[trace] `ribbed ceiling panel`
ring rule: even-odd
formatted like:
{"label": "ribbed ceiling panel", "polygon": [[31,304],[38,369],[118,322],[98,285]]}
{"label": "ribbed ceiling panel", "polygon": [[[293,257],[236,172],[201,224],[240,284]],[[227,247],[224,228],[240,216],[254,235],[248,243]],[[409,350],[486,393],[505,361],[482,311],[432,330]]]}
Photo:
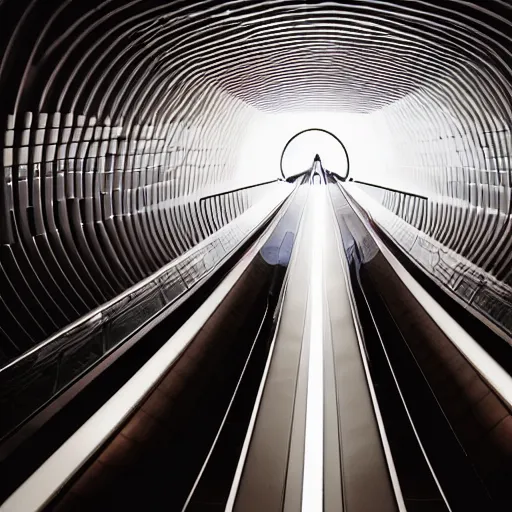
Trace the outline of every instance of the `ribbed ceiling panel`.
{"label": "ribbed ceiling panel", "polygon": [[40,321],[26,322],[26,347],[147,276],[247,209],[264,190],[227,195],[201,210],[199,197],[278,176],[278,162],[269,166],[264,146],[251,165],[240,165],[250,128],[266,122],[271,132],[273,115],[323,110],[340,115],[340,130],[348,131],[345,115],[361,115],[352,135],[361,141],[356,147],[363,155],[374,153],[371,166],[361,157],[353,171],[356,178],[427,195],[429,206],[406,213],[397,197],[379,197],[378,201],[438,244],[498,279],[504,286],[510,279],[510,227],[511,81],[511,5],[503,0],[469,1],[236,1],[90,0],[86,1],[0,0],[0,129],[6,136],[0,164],[0,236],[3,282],[0,286],[3,313],[21,326],[20,314],[31,300],[35,307],[51,296],[55,306],[42,308]]}

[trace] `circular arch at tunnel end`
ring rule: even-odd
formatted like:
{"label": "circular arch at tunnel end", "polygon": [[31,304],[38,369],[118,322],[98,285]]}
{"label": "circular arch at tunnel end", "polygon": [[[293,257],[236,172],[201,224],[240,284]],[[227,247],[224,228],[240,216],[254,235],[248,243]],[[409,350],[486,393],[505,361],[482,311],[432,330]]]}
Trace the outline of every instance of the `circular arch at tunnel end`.
{"label": "circular arch at tunnel end", "polygon": [[312,132],[317,132],[324,133],[336,140],[336,141],[342,148],[346,158],[346,170],[344,175],[340,175],[337,173],[330,172],[338,177],[343,181],[345,181],[348,179],[350,171],[350,160],[348,152],[345,145],[343,143],[337,136],[330,131],[326,129],[320,128],[308,128],[298,132],[289,139],[285,145],[281,153],[280,162],[280,170],[282,178],[286,181],[287,177],[284,172],[283,165],[285,155],[287,151],[291,144],[301,136],[307,133]]}

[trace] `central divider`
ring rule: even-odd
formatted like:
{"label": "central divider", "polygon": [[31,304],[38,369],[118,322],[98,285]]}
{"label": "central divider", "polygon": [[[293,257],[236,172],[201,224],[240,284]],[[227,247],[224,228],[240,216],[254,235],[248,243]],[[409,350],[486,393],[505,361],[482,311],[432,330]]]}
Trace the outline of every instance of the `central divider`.
{"label": "central divider", "polygon": [[307,391],[305,440],[302,504],[302,511],[323,510],[323,498],[324,406],[324,356],[323,352],[324,338],[324,327],[323,323],[324,311],[324,276],[323,272],[324,240],[326,230],[325,219],[326,198],[326,185],[318,184],[312,186],[310,197],[312,204],[312,221],[309,225],[311,241],[311,260],[309,296],[310,305],[308,309],[310,315],[308,380]]}

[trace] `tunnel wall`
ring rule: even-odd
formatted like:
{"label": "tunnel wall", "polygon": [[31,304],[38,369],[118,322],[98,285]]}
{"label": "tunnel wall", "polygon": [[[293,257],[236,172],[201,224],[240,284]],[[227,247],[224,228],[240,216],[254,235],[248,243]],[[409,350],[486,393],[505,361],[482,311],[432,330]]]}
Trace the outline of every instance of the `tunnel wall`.
{"label": "tunnel wall", "polygon": [[[363,176],[364,180],[394,188],[405,193],[362,186],[356,193],[375,218],[409,255],[459,298],[470,304],[508,338],[512,331],[509,312],[512,305],[512,277],[511,168],[512,146],[510,103],[511,86],[505,75],[489,64],[483,67],[468,62],[449,78],[410,95],[370,116],[372,120],[372,135],[383,156],[381,164],[374,172]],[[374,206],[373,201],[385,207],[388,212]]]}
{"label": "tunnel wall", "polygon": [[4,138],[0,158],[0,317],[0,362],[10,359],[149,276],[276,191],[279,183],[228,193],[232,190],[264,181],[240,172],[240,147],[248,126],[260,115],[257,110],[222,90],[219,85],[190,69],[190,61],[171,58],[186,47],[186,32],[177,30],[166,62],[156,62],[157,52],[163,52],[161,34],[149,49],[155,11],[174,11],[177,5],[147,5],[104,2],[78,6],[64,2],[59,6],[36,2],[0,2],[0,19],[2,24],[0,74],[0,127]]}
{"label": "tunnel wall", "polygon": [[[435,263],[445,254],[441,275],[453,276],[456,267],[498,287],[502,312],[509,308],[510,244],[511,5],[500,0],[481,2],[454,0],[438,3],[381,0],[290,2],[120,0],[49,3],[43,0],[4,0],[0,2],[0,130],[4,138],[0,164],[0,313],[23,333],[27,324],[34,324],[29,339],[33,344],[159,269],[240,214],[280,184],[271,184],[202,201],[202,197],[278,177],[279,169],[269,148],[276,116],[315,112],[339,116],[339,135],[350,139],[353,178],[426,196],[424,201],[406,195],[360,188],[373,202],[373,213],[403,247],[420,238],[423,244],[414,257]],[[257,125],[266,136],[260,143],[247,143]],[[298,122],[287,127],[291,137],[295,127],[308,127]]]}

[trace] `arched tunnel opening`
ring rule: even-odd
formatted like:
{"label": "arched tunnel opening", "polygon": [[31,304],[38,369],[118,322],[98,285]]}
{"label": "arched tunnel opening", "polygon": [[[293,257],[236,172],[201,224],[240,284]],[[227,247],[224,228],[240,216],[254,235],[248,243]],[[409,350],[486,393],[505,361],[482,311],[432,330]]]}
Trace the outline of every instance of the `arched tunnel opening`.
{"label": "arched tunnel opening", "polygon": [[[59,0],[0,0],[0,401],[0,510],[112,510],[130,506],[152,510],[451,510],[503,510],[511,507],[512,406],[512,193],[512,4],[507,0],[343,0],[188,0]],[[344,146],[339,158],[314,145],[290,163],[294,172],[283,172],[283,150],[295,136],[314,127],[330,134]],[[322,403],[320,435],[309,410]],[[313,368],[320,369],[318,396]]]}
{"label": "arched tunnel opening", "polygon": [[[335,176],[342,181],[346,181],[350,173],[350,158],[347,149],[341,140],[330,131],[320,128],[308,128],[293,135],[284,146],[281,153],[280,164],[280,169],[283,179],[292,182],[300,175],[313,169],[316,165],[322,176],[326,171]],[[313,161],[313,166],[304,169],[305,162]],[[318,154],[320,150],[324,158]]]}

